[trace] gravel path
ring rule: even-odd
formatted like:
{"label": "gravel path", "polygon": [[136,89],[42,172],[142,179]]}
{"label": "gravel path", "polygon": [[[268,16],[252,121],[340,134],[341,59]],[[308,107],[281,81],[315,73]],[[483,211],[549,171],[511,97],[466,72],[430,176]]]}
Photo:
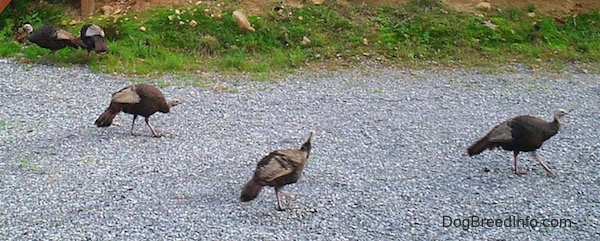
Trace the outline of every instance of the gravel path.
{"label": "gravel path", "polygon": [[[499,75],[457,70],[412,71],[368,68],[346,72],[297,75],[278,81],[258,83],[231,76],[218,81],[224,90],[178,85],[162,88],[167,98],[176,97],[185,102],[168,114],[157,113],[150,119],[163,138],[152,138],[142,120],[135,127],[143,136],[133,137],[128,134],[132,116],[120,113],[117,118],[121,125],[98,130],[92,123],[108,105],[111,93],[129,84],[129,79],[95,74],[84,68],[67,68],[18,64],[0,58],[0,240],[182,240],[197,239],[220,240],[380,240],[402,239],[441,240],[475,239],[482,240],[597,240],[600,235],[599,112],[600,76],[572,71],[557,75],[521,69]],[[521,154],[520,167],[530,174],[522,176],[512,175],[512,152],[490,150],[470,160],[465,154],[466,147],[504,119],[521,114],[530,114],[550,119],[552,110],[559,107],[572,110],[559,134],[547,141],[539,152],[558,177],[550,178],[530,154]],[[273,188],[265,188],[253,203],[237,202],[242,185],[251,177],[256,161],[273,149],[298,148],[313,128],[317,132],[305,174],[298,183],[284,188],[294,194],[283,199],[289,211],[277,212]],[[444,227],[444,216],[459,220],[473,216],[506,220],[511,217],[540,221],[535,227]],[[571,227],[542,227],[544,219],[571,219]],[[165,81],[182,82],[196,77],[176,77]],[[216,82],[214,75],[201,81]],[[163,80],[135,80],[139,82],[159,82]]]}

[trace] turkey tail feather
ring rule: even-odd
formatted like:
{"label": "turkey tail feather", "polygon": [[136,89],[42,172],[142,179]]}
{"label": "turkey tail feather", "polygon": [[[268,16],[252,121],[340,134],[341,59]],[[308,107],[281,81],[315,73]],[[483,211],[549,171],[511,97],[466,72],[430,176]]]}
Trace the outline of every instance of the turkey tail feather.
{"label": "turkey tail feather", "polygon": [[95,122],[96,127],[107,127],[111,125],[114,118],[121,110],[118,106],[112,103],[111,104],[98,118]]}
{"label": "turkey tail feather", "polygon": [[482,152],[487,148],[489,147],[489,143],[487,135],[476,142],[469,146],[467,150],[467,154],[470,156],[476,155]]}
{"label": "turkey tail feather", "polygon": [[256,198],[262,189],[264,187],[261,185],[253,179],[246,184],[242,190],[241,195],[239,201],[244,202],[250,201]]}
{"label": "turkey tail feather", "polygon": [[85,49],[89,48],[87,46],[81,39],[77,38],[74,38],[70,40],[71,44],[70,46],[75,48],[79,48],[80,47]]}
{"label": "turkey tail feather", "polygon": [[99,36],[93,36],[92,39],[94,42],[95,52],[98,53],[108,53],[108,48],[106,43],[103,37]]}

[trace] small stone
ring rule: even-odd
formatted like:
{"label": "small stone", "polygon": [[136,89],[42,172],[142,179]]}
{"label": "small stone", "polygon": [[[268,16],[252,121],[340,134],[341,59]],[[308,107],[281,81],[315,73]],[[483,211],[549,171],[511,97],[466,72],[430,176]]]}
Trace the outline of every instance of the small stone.
{"label": "small stone", "polygon": [[478,3],[475,7],[476,9],[484,11],[490,11],[491,9],[491,4],[487,2],[482,2]]}
{"label": "small stone", "polygon": [[145,32],[146,30],[146,29],[143,25],[142,27],[141,25],[140,30]]}
{"label": "small stone", "polygon": [[484,25],[492,29],[497,29],[498,27],[499,26],[495,24],[488,20],[486,20],[481,23]]}
{"label": "small stone", "polygon": [[311,41],[308,37],[304,36],[303,37],[303,38],[301,42],[301,45],[307,45],[311,43]]}
{"label": "small stone", "polygon": [[251,25],[247,17],[243,12],[239,10],[235,10],[232,15],[233,15],[234,20],[238,25],[240,28],[251,32],[255,32],[255,30]]}
{"label": "small stone", "polygon": [[100,8],[100,9],[102,13],[102,15],[107,16],[113,13],[114,9],[114,8],[108,5],[105,5]]}

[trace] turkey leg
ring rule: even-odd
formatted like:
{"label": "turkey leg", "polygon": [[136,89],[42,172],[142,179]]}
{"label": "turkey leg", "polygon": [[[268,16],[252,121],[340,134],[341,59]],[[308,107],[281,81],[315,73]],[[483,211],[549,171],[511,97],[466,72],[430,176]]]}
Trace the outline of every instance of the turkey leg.
{"label": "turkey leg", "polygon": [[527,173],[525,172],[519,171],[518,168],[518,164],[517,166],[518,159],[517,157],[519,153],[519,151],[513,151],[514,163],[514,173],[518,175],[522,175]]}
{"label": "turkey leg", "polygon": [[532,154],[537,161],[542,165],[547,172],[548,175],[550,176],[554,176],[553,172],[549,169],[549,168],[540,158],[535,150],[531,152],[533,153]]}
{"label": "turkey leg", "polygon": [[131,135],[138,136],[139,134],[135,132],[134,131],[135,122],[137,118],[138,115],[135,115],[134,113],[131,129]]}
{"label": "turkey leg", "polygon": [[280,187],[276,187],[278,186],[274,187],[275,189],[276,196],[278,208],[279,211],[283,211],[286,210],[282,207],[279,194],[280,190]]}
{"label": "turkey leg", "polygon": [[145,121],[147,125],[150,129],[152,132],[154,137],[161,137],[161,136],[157,134],[152,126],[149,122],[149,117],[147,117],[146,116]]}
{"label": "turkey leg", "polygon": [[279,192],[282,194],[287,195],[285,196],[290,196],[293,194],[290,192],[285,190],[281,190],[281,188]]}

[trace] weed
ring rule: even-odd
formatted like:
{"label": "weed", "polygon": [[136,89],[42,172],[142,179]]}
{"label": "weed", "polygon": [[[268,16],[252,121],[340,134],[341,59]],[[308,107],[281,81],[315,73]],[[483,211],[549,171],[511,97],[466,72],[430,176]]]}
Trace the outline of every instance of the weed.
{"label": "weed", "polygon": [[527,6],[527,11],[531,13],[531,12],[535,12],[536,8],[536,7],[534,3],[529,3]]}
{"label": "weed", "polygon": [[505,14],[504,17],[508,20],[515,21],[519,21],[519,20],[523,15],[523,13],[521,9],[514,7],[509,7],[505,10]]}
{"label": "weed", "polygon": [[21,158],[18,160],[21,166],[27,165],[27,164],[29,161],[29,159],[25,157],[24,157],[22,158]]}
{"label": "weed", "polygon": [[439,0],[411,0],[410,5],[415,9],[418,11],[430,11],[432,10],[441,8],[441,4]]}

